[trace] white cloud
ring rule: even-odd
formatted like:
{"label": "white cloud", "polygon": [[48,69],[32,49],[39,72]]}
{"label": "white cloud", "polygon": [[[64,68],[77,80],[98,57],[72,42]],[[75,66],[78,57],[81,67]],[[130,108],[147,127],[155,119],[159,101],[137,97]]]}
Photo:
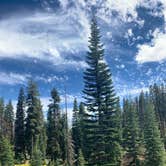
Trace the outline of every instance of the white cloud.
{"label": "white cloud", "polygon": [[[34,77],[30,74],[22,74],[10,72],[0,72],[0,84],[10,85],[25,84],[27,83],[29,79],[33,78]],[[35,76],[34,81],[40,81],[46,83],[55,82],[53,81],[63,82],[68,80],[68,77],[64,75],[65,76],[59,76],[53,75],[49,76],[43,75],[37,75],[39,76]]]}
{"label": "white cloud", "polygon": [[[78,0],[73,2],[78,6],[80,6],[81,9],[89,11],[93,7],[91,6],[96,6],[97,8],[98,16],[104,20],[109,23],[113,23],[113,20],[110,19],[111,14],[112,16],[112,11],[116,11],[118,14],[118,18],[126,22],[136,21],[140,24],[142,24],[142,20],[138,20],[136,8],[140,6],[141,6],[145,7],[149,9],[153,9],[153,13],[150,14],[157,15],[161,15],[161,13],[157,10],[155,10],[158,2],[162,2],[164,6],[165,7],[166,7],[166,3],[165,0],[125,0],[103,0]],[[69,3],[69,0],[65,0],[64,2],[63,0],[60,2],[67,4],[68,1]],[[117,18],[116,19],[117,21]]]}
{"label": "white cloud", "polygon": [[166,60],[166,49],[165,45],[166,41],[166,34],[160,33],[157,34],[157,36],[155,32],[155,37],[157,37],[153,39],[155,40],[153,40],[151,45],[147,44],[141,45],[138,46],[138,52],[136,56],[136,60],[138,63],[153,62],[160,62]]}
{"label": "white cloud", "polygon": [[[61,14],[60,12],[58,16],[54,14],[44,14],[38,13],[38,14],[27,16],[20,16],[9,18],[5,20],[1,20],[0,25],[0,58],[11,58],[20,59],[25,57],[30,58],[37,59],[50,62],[56,66],[67,67],[69,66],[74,67],[84,68],[86,66],[85,62],[72,59],[67,60],[64,56],[65,53],[72,54],[77,54],[79,51],[87,49],[87,39],[85,39],[85,34],[87,30],[83,27],[86,20],[83,15],[79,17],[83,18],[80,21],[81,26],[76,23],[75,27],[70,19],[71,16],[67,14]],[[77,13],[73,13],[72,19],[77,19],[73,16]]]}
{"label": "white cloud", "polygon": [[[95,5],[98,9],[98,17],[112,24],[116,23],[115,26],[119,26],[118,18],[116,22],[112,22],[111,16],[113,11],[117,11],[121,20],[126,21],[130,21],[134,20],[139,21],[141,25],[143,21],[137,20],[137,15],[136,6],[145,6],[148,8],[154,8],[159,0],[153,0],[149,1],[141,0],[123,0],[125,1],[117,0],[116,1],[110,0],[103,1],[101,0],[83,0],[73,1],[74,5],[73,7],[68,7],[69,0],[61,0],[60,2],[63,9],[61,12],[48,14],[44,13],[38,13],[31,15],[26,15],[14,17],[3,20],[1,20],[0,25],[0,58],[14,58],[19,59],[27,57],[41,60],[50,62],[54,65],[62,67],[71,67],[82,68],[86,67],[85,61],[78,61],[73,59],[69,60],[65,57],[66,53],[76,54],[87,49],[87,45],[88,37],[90,32],[89,27],[89,15],[91,7]],[[128,31],[128,35],[132,35],[132,31]],[[160,1],[166,6],[165,0]],[[128,19],[128,14],[130,14],[132,18]],[[48,8],[48,2],[46,4],[47,8]]]}
{"label": "white cloud", "polygon": [[6,84],[10,85],[21,84],[25,84],[23,83],[27,82],[27,77],[28,79],[29,75],[23,75],[16,73],[10,73],[0,72],[0,76],[1,80],[0,78],[0,84]]}
{"label": "white cloud", "polygon": [[135,96],[139,94],[140,94],[141,91],[147,92],[149,89],[148,87],[143,87],[141,88],[137,88],[129,89],[125,88],[120,92],[117,94],[121,97],[126,97]]}

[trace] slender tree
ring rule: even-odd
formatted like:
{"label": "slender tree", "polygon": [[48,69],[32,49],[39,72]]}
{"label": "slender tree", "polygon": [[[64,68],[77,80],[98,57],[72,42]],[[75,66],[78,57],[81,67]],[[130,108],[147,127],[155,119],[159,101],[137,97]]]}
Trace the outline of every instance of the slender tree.
{"label": "slender tree", "polygon": [[9,101],[5,108],[4,115],[5,130],[6,130],[4,134],[5,134],[6,138],[8,138],[11,144],[12,143],[13,145],[14,133],[14,115],[13,108],[11,100],[9,100]]}
{"label": "slender tree", "polygon": [[153,86],[150,86],[150,96],[152,101],[154,105],[154,110],[157,118],[157,122],[158,121],[161,134],[161,136],[165,143],[165,149],[166,147],[166,110],[165,112],[166,108],[166,92],[165,94],[166,90],[166,85],[163,84],[161,85],[154,84]]}
{"label": "slender tree", "polygon": [[139,96],[139,100],[138,111],[139,119],[140,131],[140,133],[141,131],[140,136],[143,137],[144,129],[144,124],[145,120],[144,116],[145,112],[145,96],[143,91],[142,91]]}
{"label": "slender tree", "polygon": [[1,136],[0,137],[0,166],[14,166],[14,155],[12,149],[12,148],[9,141],[7,141],[9,140]]}
{"label": "slender tree", "polygon": [[75,158],[74,145],[71,133],[71,131],[68,131],[67,136],[67,146],[68,144],[67,149],[67,155],[66,162],[65,166],[73,166],[75,162]]}
{"label": "slender tree", "polygon": [[160,137],[160,132],[158,128],[158,123],[157,123],[154,111],[153,105],[149,102],[148,102],[146,106],[145,117],[146,121],[145,122],[145,127],[144,132],[145,142],[146,152],[145,165],[148,166],[165,166],[164,159],[165,154],[164,145]]}
{"label": "slender tree", "polygon": [[18,160],[23,160],[25,156],[25,99],[24,90],[25,89],[21,88],[19,93],[17,107],[16,113],[15,128],[15,147],[14,145],[15,153],[15,158]]}
{"label": "slender tree", "polygon": [[79,115],[78,113],[79,117],[79,134],[80,140],[79,147],[83,154],[84,154],[84,145],[83,147],[84,143],[84,140],[87,140],[83,137],[85,137],[84,126],[84,122],[85,108],[83,103],[81,102],[79,106]]}
{"label": "slender tree", "polygon": [[63,113],[60,118],[60,132],[61,130],[60,135],[60,141],[59,142],[61,154],[61,158],[64,164],[65,162],[67,157],[67,153],[65,152],[67,152],[66,139],[66,114]]}
{"label": "slender tree", "polygon": [[77,101],[75,98],[74,103],[73,110],[72,125],[72,138],[74,143],[75,159],[76,160],[75,165],[78,166],[78,162],[77,162],[79,154],[80,142],[80,137],[79,122],[79,111],[77,103]]}
{"label": "slender tree", "polygon": [[28,109],[27,107],[26,127],[25,133],[26,139],[26,148],[30,157],[31,157],[33,150],[33,148],[37,140],[37,139],[40,135],[42,131],[43,125],[43,116],[41,103],[39,97],[39,93],[37,87],[37,86],[31,79],[28,84],[27,93],[27,99],[26,101]]}
{"label": "slender tree", "polygon": [[123,139],[124,143],[123,144],[127,152],[127,156],[132,159],[131,160],[130,165],[139,165],[139,149],[140,143],[139,130],[138,115],[136,111],[136,107],[134,102],[126,100],[124,105],[125,119],[126,121],[123,132]]}
{"label": "slender tree", "polygon": [[0,98],[0,136],[4,136],[4,102],[3,98]]}
{"label": "slender tree", "polygon": [[40,145],[38,141],[37,141],[34,146],[33,150],[30,164],[32,165],[30,166],[43,166],[42,154],[39,147]]}
{"label": "slender tree", "polygon": [[53,89],[51,92],[51,103],[49,104],[49,108],[47,118],[47,138],[48,136],[47,145],[47,155],[50,157],[51,161],[57,162],[57,160],[61,157],[60,142],[60,135],[61,131],[60,130],[60,109],[59,105],[60,99],[58,92],[56,89]]}
{"label": "slender tree", "polygon": [[84,117],[86,138],[85,144],[86,154],[86,158],[88,159],[89,165],[100,165],[109,164],[120,165],[120,161],[119,157],[121,152],[120,148],[119,139],[117,139],[117,135],[119,128],[117,127],[115,122],[117,98],[115,94],[110,70],[104,60],[104,50],[100,40],[100,33],[95,15],[92,20],[91,27],[91,35],[89,41],[89,51],[86,57],[86,62],[88,65],[88,67],[84,73],[84,82],[85,84],[83,92],[84,92],[85,103],[87,107],[87,112]]}
{"label": "slender tree", "polygon": [[79,155],[78,160],[78,166],[85,166],[86,164],[83,154],[81,149],[79,149],[79,153],[78,157]]}

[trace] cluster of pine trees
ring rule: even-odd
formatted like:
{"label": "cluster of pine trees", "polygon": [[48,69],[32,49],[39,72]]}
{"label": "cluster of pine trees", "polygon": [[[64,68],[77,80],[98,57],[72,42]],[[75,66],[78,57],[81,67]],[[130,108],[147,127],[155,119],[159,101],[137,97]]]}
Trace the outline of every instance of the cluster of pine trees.
{"label": "cluster of pine trees", "polygon": [[166,139],[166,84],[159,85],[155,84],[149,88],[149,92],[141,92],[139,96],[135,98],[124,98],[122,107],[120,100],[116,95],[113,84],[111,72],[104,59],[104,49],[101,40],[100,31],[95,17],[93,17],[91,27],[91,35],[89,41],[89,51],[86,57],[86,62],[88,66],[84,73],[84,87],[83,92],[85,101],[78,104],[76,99],[74,100],[73,109],[72,125],[68,126],[67,107],[65,112],[61,111],[60,104],[60,97],[58,92],[55,88],[51,90],[50,97],[50,104],[48,105],[47,118],[44,118],[38,89],[36,84],[31,80],[29,81],[26,92],[22,87],[19,93],[16,112],[14,116],[13,107],[11,101],[5,106],[3,99],[0,99],[0,166],[11,166],[15,163],[22,163],[28,160],[31,166],[43,166],[44,164],[50,166],[129,166],[162,166],[166,165],[165,159]]}

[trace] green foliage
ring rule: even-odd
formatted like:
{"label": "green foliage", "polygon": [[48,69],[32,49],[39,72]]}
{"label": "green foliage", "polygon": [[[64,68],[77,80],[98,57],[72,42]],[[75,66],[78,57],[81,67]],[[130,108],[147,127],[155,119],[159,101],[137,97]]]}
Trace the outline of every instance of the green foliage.
{"label": "green foliage", "polygon": [[16,114],[15,127],[15,139],[14,143],[15,142],[14,146],[15,152],[15,159],[19,161],[23,161],[25,158],[25,97],[23,88],[21,88],[20,91],[18,99]]}
{"label": "green foliage", "polygon": [[60,109],[59,105],[60,99],[59,95],[56,89],[53,89],[51,92],[51,97],[52,97],[50,105],[49,103],[49,108],[47,116],[47,138],[48,136],[47,145],[47,155],[51,160],[56,162],[61,156],[60,141],[60,137],[62,130],[61,132],[60,125]]}
{"label": "green foliage", "polygon": [[3,134],[4,136],[4,102],[3,98],[0,98],[0,134]]}
{"label": "green foliage", "polygon": [[31,163],[30,161],[31,166],[43,166],[42,154],[38,146],[36,145],[35,145],[33,150],[31,158]]}
{"label": "green foliage", "polygon": [[77,164],[78,162],[78,166],[85,166],[86,163],[81,149],[79,149],[78,160]]}
{"label": "green foliage", "polygon": [[143,91],[142,91],[139,96],[139,100],[138,115],[139,120],[140,132],[140,138],[141,136],[143,140],[144,130],[145,116],[144,118],[145,114],[145,111],[146,99]]}
{"label": "green foliage", "polygon": [[100,32],[97,23],[95,15],[92,20],[91,27],[91,35],[89,41],[89,51],[86,57],[86,62],[88,65],[88,67],[84,73],[84,82],[85,84],[83,92],[84,92],[84,97],[86,101],[85,103],[87,107],[87,112],[84,116],[85,137],[84,145],[85,157],[88,161],[90,165],[103,165],[105,164],[120,165],[119,158],[121,151],[119,139],[118,137],[120,128],[118,128],[116,114],[117,116],[117,98],[115,94],[112,80],[110,71],[107,65],[104,61],[104,50],[100,40]]}
{"label": "green foliage", "polygon": [[9,100],[9,101],[5,108],[4,113],[4,126],[5,128],[4,133],[5,137],[9,139],[11,144],[12,142],[13,144],[13,140],[14,136],[13,134],[14,128],[14,115],[13,108],[11,100]]}
{"label": "green foliage", "polygon": [[27,107],[26,127],[25,133],[26,139],[26,148],[30,156],[32,155],[32,151],[34,144],[37,140],[37,139],[42,132],[43,127],[44,123],[42,109],[41,103],[39,97],[39,93],[37,87],[37,86],[31,79],[28,84],[27,93],[27,101],[26,101],[28,109]]}
{"label": "green foliage", "polygon": [[139,159],[139,149],[140,143],[139,130],[138,115],[136,111],[136,107],[134,102],[128,100],[124,100],[124,111],[125,123],[123,127],[124,127],[123,132],[123,143],[124,147],[128,154],[132,159],[131,163],[129,164],[134,164],[138,165]]}
{"label": "green foliage", "polygon": [[166,84],[163,84],[159,85],[155,84],[152,86],[150,86],[150,97],[153,103],[154,107],[155,115],[156,115],[160,130],[162,139],[164,140],[165,146],[165,150],[166,148],[166,110],[165,112],[166,108]]}
{"label": "green foliage", "polygon": [[145,124],[144,137],[145,137],[146,157],[145,165],[148,166],[164,166],[164,158],[165,154],[164,145],[160,137],[160,132],[158,128],[158,123],[157,123],[154,111],[153,106],[149,101],[146,105],[145,118],[146,119]]}
{"label": "green foliage", "polygon": [[12,148],[8,140],[5,138],[1,136],[0,137],[0,166],[14,166],[14,157],[13,153]]}
{"label": "green foliage", "polygon": [[80,124],[79,120],[80,122],[79,115],[79,111],[77,103],[77,101],[75,98],[74,103],[73,110],[72,125],[72,137],[74,145],[75,159],[76,160],[75,164],[76,166],[78,165],[77,161],[79,153],[79,149],[81,145],[80,144],[80,139],[81,139],[79,122]]}
{"label": "green foliage", "polygon": [[69,130],[66,134],[68,135],[66,135],[67,139],[67,151],[66,162],[66,166],[73,166],[75,162],[75,157],[74,159],[75,154],[74,150],[74,146],[71,133]]}

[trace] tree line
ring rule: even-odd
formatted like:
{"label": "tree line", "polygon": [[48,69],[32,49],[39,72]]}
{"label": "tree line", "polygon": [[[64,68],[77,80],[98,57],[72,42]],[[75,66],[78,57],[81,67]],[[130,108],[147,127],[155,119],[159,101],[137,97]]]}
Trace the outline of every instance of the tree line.
{"label": "tree line", "polygon": [[91,32],[89,40],[89,50],[86,57],[86,62],[88,66],[85,70],[83,75],[84,83],[83,95],[84,99],[80,104],[75,98],[73,108],[72,126],[68,125],[67,113],[62,111],[60,107],[60,97],[57,89],[53,88],[50,93],[50,103],[48,107],[47,115],[46,119],[44,118],[37,84],[32,79],[28,83],[26,91],[21,87],[18,97],[16,113],[14,117],[13,107],[11,101],[5,105],[3,99],[0,99],[0,165],[5,166],[11,166],[15,163],[23,163],[28,160],[31,166],[41,166],[44,164],[50,166],[122,166],[164,166],[166,163],[165,159],[166,137],[166,84],[159,85],[155,84],[149,87],[149,91],[140,93],[137,97],[125,98],[120,103],[120,99],[116,94],[114,88],[111,71],[104,59],[104,47],[101,41],[100,31],[98,26],[96,17],[94,15],[91,25]]}

